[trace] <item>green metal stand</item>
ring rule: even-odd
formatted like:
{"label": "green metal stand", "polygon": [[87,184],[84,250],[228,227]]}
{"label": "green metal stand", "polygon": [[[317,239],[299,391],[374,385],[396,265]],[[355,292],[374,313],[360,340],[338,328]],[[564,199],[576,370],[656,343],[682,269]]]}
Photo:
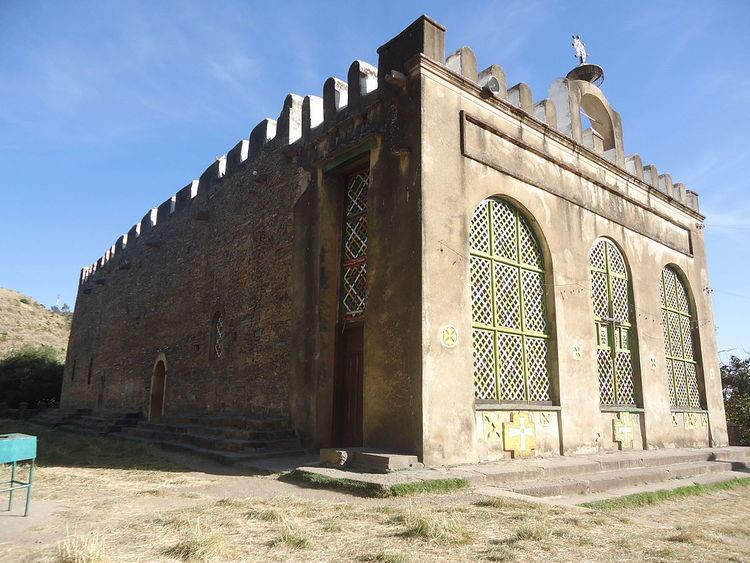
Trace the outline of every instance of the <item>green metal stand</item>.
{"label": "green metal stand", "polygon": [[[35,461],[37,449],[37,437],[23,434],[5,434],[0,436],[0,465],[11,464],[11,477],[9,481],[0,481],[0,493],[9,493],[7,511],[12,510],[13,493],[17,490],[26,489],[26,497],[24,517],[28,515],[33,485],[35,469]],[[30,463],[27,482],[17,478],[18,470],[18,462],[29,461]]]}

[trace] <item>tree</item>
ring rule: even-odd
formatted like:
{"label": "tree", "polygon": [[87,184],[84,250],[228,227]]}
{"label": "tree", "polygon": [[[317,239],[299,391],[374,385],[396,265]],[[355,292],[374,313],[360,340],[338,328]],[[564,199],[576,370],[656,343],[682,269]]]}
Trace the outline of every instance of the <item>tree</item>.
{"label": "tree", "polygon": [[750,358],[742,359],[732,356],[729,362],[721,367],[722,382],[726,414],[728,422],[732,422],[739,426],[739,439],[741,445],[750,445]]}
{"label": "tree", "polygon": [[25,402],[34,407],[40,401],[51,405],[59,402],[64,368],[64,364],[60,362],[57,351],[50,347],[45,347],[39,348],[27,347],[0,361],[0,403],[5,402],[12,408],[16,408],[20,402]]}

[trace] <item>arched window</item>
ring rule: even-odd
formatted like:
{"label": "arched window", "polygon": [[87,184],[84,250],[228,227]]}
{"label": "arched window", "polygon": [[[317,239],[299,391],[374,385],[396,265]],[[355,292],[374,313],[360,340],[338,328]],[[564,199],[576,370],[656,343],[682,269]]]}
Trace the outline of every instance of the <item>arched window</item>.
{"label": "arched window", "polygon": [[668,266],[663,269],[660,282],[660,290],[662,314],[662,326],[664,337],[666,360],[667,382],[672,406],[680,407],[701,408],[701,401],[698,383],[698,367],[693,336],[694,317],[691,312],[687,289],[683,281],[675,268]]}
{"label": "arched window", "polygon": [[633,371],[632,345],[633,339],[632,333],[629,280],[624,257],[614,243],[605,239],[599,239],[591,251],[590,259],[592,282],[592,294],[596,332],[597,355],[600,401],[602,405],[614,405],[635,406],[636,402]]}
{"label": "arched window", "polygon": [[478,400],[549,402],[551,398],[548,359],[548,330],[545,308],[545,277],[543,256],[538,242],[528,221],[508,202],[492,197],[480,203],[473,215],[470,228],[470,256],[472,309],[473,359],[475,395]]}
{"label": "arched window", "polygon": [[211,343],[211,355],[216,359],[221,358],[224,352],[224,328],[222,314],[220,311],[215,313],[212,324]]}
{"label": "arched window", "polygon": [[91,385],[92,380],[93,366],[93,354],[90,358],[89,367],[88,365],[87,381],[87,385]]}

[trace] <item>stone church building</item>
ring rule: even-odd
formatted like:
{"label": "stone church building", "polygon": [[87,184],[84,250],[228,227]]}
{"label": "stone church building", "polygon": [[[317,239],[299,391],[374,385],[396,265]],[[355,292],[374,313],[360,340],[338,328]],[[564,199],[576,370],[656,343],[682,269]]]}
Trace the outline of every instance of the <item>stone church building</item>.
{"label": "stone church building", "polygon": [[324,82],[322,97],[288,95],[277,120],[266,119],[194,181],[151,210],[81,275],[62,394],[62,408],[138,414],[153,428],[183,414],[193,421],[223,415],[285,422],[304,448],[360,446],[416,455],[427,465],[457,464],[510,457],[566,455],[610,450],[726,445],[727,437],[703,232],[697,194],[625,152],[622,122],[593,77],[580,69],[552,82],[545,99],[535,101],[527,84],[508,85],[502,68],[494,64],[479,72],[473,51],[465,47],[445,58],[443,27],[424,15],[378,50],[378,66],[355,60],[345,80],[333,77]]}

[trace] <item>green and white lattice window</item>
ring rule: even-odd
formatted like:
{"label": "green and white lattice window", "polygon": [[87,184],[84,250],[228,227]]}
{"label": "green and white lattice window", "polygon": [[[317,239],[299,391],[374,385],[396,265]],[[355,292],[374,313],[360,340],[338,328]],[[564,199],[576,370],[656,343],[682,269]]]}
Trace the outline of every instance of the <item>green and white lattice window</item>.
{"label": "green and white lattice window", "polygon": [[366,273],[367,251],[367,197],[370,180],[369,170],[363,170],[348,177],[344,186],[342,279],[341,294],[341,312],[343,320],[353,320],[362,318],[364,314],[367,292]]}
{"label": "green and white lattice window", "polygon": [[636,406],[632,346],[633,337],[630,316],[629,280],[624,258],[618,248],[610,240],[600,239],[591,251],[590,259],[592,282],[592,294],[596,332],[597,356],[600,401],[601,405],[617,405]]}
{"label": "green and white lattice window", "polygon": [[693,335],[694,319],[691,315],[687,290],[680,276],[674,268],[667,266],[662,271],[660,286],[662,317],[662,326],[665,344],[667,381],[672,406],[680,407],[701,408],[701,402],[698,381],[698,372]]}
{"label": "green and white lattice window", "polygon": [[479,204],[472,218],[470,229],[470,257],[472,309],[473,361],[475,395],[478,400],[549,402],[551,398],[548,359],[548,347],[549,337],[545,311],[545,277],[543,256],[538,242],[528,222],[513,206],[498,198],[490,198]]}

